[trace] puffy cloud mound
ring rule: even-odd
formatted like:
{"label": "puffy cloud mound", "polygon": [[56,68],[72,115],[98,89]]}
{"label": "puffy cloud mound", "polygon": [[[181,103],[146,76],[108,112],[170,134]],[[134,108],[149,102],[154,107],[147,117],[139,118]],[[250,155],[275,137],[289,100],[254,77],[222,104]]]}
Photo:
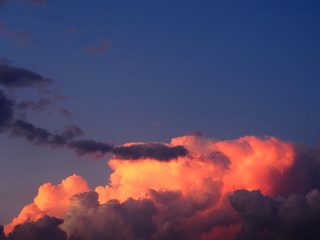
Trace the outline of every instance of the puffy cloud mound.
{"label": "puffy cloud mound", "polygon": [[261,240],[274,239],[289,239],[293,240],[306,239],[314,240],[319,239],[320,233],[319,225],[320,223],[320,195],[319,191],[315,189],[308,193],[306,196],[302,195],[293,194],[285,198],[273,199],[267,196],[263,196],[260,191],[237,190],[230,198],[230,202],[236,211],[241,213],[243,221],[241,230],[237,236],[237,240],[257,239]]}
{"label": "puffy cloud mound", "polygon": [[[204,138],[200,135],[189,135],[172,139],[171,143],[129,143],[120,147],[109,145],[107,151],[113,152],[115,148],[126,149],[126,159],[117,153],[108,163],[113,170],[109,178],[111,184],[96,187],[94,191],[89,188],[85,180],[75,175],[67,178],[57,185],[46,183],[39,188],[39,192],[33,203],[25,207],[14,221],[5,227],[5,233],[13,232],[16,226],[22,225],[26,222],[35,223],[45,216],[60,218],[64,221],[60,226],[70,240],[130,239],[135,240],[148,239],[152,240],[169,239],[216,239],[223,240],[240,239],[317,239],[320,208],[320,193],[316,189],[320,189],[319,174],[319,150],[282,141],[274,137],[261,138],[249,136],[229,141],[218,141]],[[84,149],[84,153],[97,153],[104,154],[104,144],[99,142],[74,140],[74,148],[79,150]],[[179,155],[170,153],[176,151],[178,145]],[[132,155],[132,149],[140,150]]]}
{"label": "puffy cloud mound", "polygon": [[59,225],[63,223],[63,220],[53,217],[43,216],[45,217],[39,219],[35,222],[30,222],[28,221],[20,225],[17,225],[14,229],[5,239],[6,240],[62,240],[67,240],[67,236],[65,232],[59,228]]}

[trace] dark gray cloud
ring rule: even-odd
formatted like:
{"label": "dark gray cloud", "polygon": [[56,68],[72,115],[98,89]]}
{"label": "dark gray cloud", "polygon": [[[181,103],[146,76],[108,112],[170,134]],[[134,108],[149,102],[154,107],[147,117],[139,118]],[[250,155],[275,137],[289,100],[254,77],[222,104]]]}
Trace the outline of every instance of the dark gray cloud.
{"label": "dark gray cloud", "polygon": [[135,160],[148,158],[155,159],[159,161],[169,161],[178,157],[187,155],[188,151],[182,146],[176,146],[172,147],[161,143],[148,143],[136,144],[129,146],[117,146],[115,147],[111,144],[101,142],[97,142],[91,139],[85,139],[73,141],[68,144],[68,147],[74,149],[76,153],[80,156],[88,154],[94,154],[103,155],[107,153],[111,153],[115,155],[116,158],[126,160]]}
{"label": "dark gray cloud", "polygon": [[[155,159],[159,161],[169,161],[188,154],[188,151],[182,146],[170,146],[160,143],[150,143],[136,144],[129,146],[114,146],[111,144],[95,141],[90,139],[74,140],[74,138],[79,136],[84,133],[79,127],[73,126],[69,126],[60,133],[55,133],[47,129],[35,126],[33,123],[20,119],[14,118],[14,109],[22,111],[29,109],[39,112],[45,110],[53,101],[63,100],[56,94],[48,90],[37,89],[37,92],[55,98],[52,100],[49,98],[41,98],[37,101],[31,100],[24,100],[16,104],[15,101],[7,99],[4,93],[1,89],[0,96],[0,131],[6,127],[11,136],[23,138],[37,145],[48,145],[54,147],[67,147],[74,150],[79,156],[87,154],[92,154],[96,156],[103,156],[108,153],[114,154],[116,158],[126,160],[130,159],[135,160],[148,158]],[[9,88],[20,88],[46,86],[52,83],[52,80],[44,77],[39,74],[27,69],[10,66],[6,64],[0,64],[0,85]],[[60,107],[60,116],[71,118],[72,114],[64,108]],[[103,47],[109,46],[108,44]]]}
{"label": "dark gray cloud", "polygon": [[[35,126],[33,123],[20,119],[15,116],[15,110],[23,111],[27,109],[31,109],[39,112],[47,109],[47,106],[54,102],[53,100],[46,98],[41,98],[37,101],[29,100],[25,100],[18,103],[14,100],[7,98],[4,91],[0,89],[0,132],[6,130],[11,136],[23,138],[37,145],[48,145],[54,147],[61,147],[65,146],[76,137],[83,135],[83,131],[78,127],[74,125],[68,125],[59,133],[53,132],[47,129]],[[20,68],[9,66],[5,64],[0,64],[0,85],[9,88],[19,88],[32,87],[45,86],[53,82],[53,81],[38,74],[27,69]],[[65,109],[62,113],[70,115],[70,113]]]}
{"label": "dark gray cloud", "polygon": [[88,192],[75,195],[71,198],[69,210],[63,218],[64,222],[62,229],[75,239],[89,240],[112,239],[147,240],[159,240],[166,239],[170,240],[195,239],[200,239],[202,234],[210,232],[211,228],[216,226],[227,227],[233,224],[239,223],[240,219],[230,206],[213,209],[218,206],[220,197],[222,184],[208,179],[207,187],[207,191],[191,191],[185,196],[179,191],[158,191],[150,190],[150,194],[148,198],[136,200],[130,198],[121,203],[117,200],[111,200],[104,204],[99,204],[98,199],[98,194],[95,192]]}
{"label": "dark gray cloud", "polygon": [[126,239],[131,240],[135,239],[137,240],[150,239],[152,234],[155,230],[152,217],[158,212],[156,208],[151,200],[137,200],[129,199],[122,203],[120,203],[116,200],[110,200],[107,204],[100,205],[98,201],[98,196],[96,192],[89,192],[87,193],[77,194],[71,198],[70,208],[64,218],[64,223],[62,227],[68,234],[73,236],[74,239],[91,240],[111,239],[118,240]]}
{"label": "dark gray cloud", "polygon": [[117,158],[126,160],[127,159],[133,159],[133,160],[149,158],[154,159],[156,159],[160,161],[170,161],[171,159],[175,159],[180,156],[185,156],[189,153],[188,152],[183,146],[176,146],[172,147],[161,143],[145,143],[141,144],[136,144],[129,146],[123,146],[115,147],[112,152]]}
{"label": "dark gray cloud", "polygon": [[[65,232],[58,227],[63,223],[63,220],[52,217],[44,216],[44,217],[40,219],[35,222],[28,222],[28,221],[23,224],[19,225],[17,225],[14,229],[4,240],[67,240],[67,236]],[[3,239],[2,237],[1,240]]]}
{"label": "dark gray cloud", "polygon": [[217,209],[221,195],[221,190],[222,184],[213,180],[209,177],[204,184],[205,188],[206,189],[190,191],[188,194],[184,195],[179,191],[158,191],[150,190],[151,198],[159,209],[158,213],[154,217],[157,227],[152,239],[200,239],[202,234],[210,232],[212,228],[217,226],[228,227],[239,222],[239,218],[234,214],[234,210],[228,204],[222,205]]}
{"label": "dark gray cloud", "polygon": [[320,230],[319,226],[320,222],[320,194],[318,190],[314,190],[305,195],[307,196],[295,194],[290,195],[286,198],[273,199],[267,196],[263,196],[260,191],[255,191],[239,190],[234,192],[232,196],[230,196],[230,203],[234,209],[240,213],[242,218],[242,225],[241,230],[238,234],[236,239],[241,240],[258,239],[256,240],[279,239],[301,240],[303,239],[314,240],[319,239],[320,234]]}
{"label": "dark gray cloud", "polygon": [[16,120],[11,123],[9,132],[12,136],[24,138],[29,141],[39,145],[49,145],[55,147],[60,146],[64,146],[74,138],[83,134],[83,131],[79,127],[72,125],[66,126],[62,133],[56,134],[58,133],[53,133],[46,129],[37,127],[31,123],[21,120]]}
{"label": "dark gray cloud", "polygon": [[74,149],[75,152],[80,156],[87,154],[104,154],[109,153],[112,151],[113,147],[112,145],[105,143],[95,141],[91,139],[81,139],[83,140],[78,140],[70,142],[68,145],[69,148]]}
{"label": "dark gray cloud", "polygon": [[0,134],[3,130],[3,129],[7,127],[12,119],[13,119],[14,113],[13,106],[14,108],[14,101],[11,100],[6,97],[5,93],[1,90],[0,91]]}
{"label": "dark gray cloud", "polygon": [[4,228],[1,224],[0,227],[0,239],[2,239],[0,240],[5,239]]}
{"label": "dark gray cloud", "polygon": [[45,86],[53,82],[52,81],[52,80],[44,77],[39,74],[27,69],[15,67],[4,64],[0,64],[0,85],[10,88],[19,88],[30,87]]}

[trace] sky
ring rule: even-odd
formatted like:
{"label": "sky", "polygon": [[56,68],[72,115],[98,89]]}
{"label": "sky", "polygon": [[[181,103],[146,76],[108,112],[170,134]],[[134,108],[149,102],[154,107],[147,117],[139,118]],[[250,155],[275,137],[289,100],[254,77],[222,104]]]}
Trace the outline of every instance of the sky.
{"label": "sky", "polygon": [[[109,149],[97,156],[75,144],[70,144],[77,133],[67,140],[67,145],[28,139],[25,133],[17,132],[17,124],[5,125],[0,136],[1,161],[0,176],[0,225],[7,225],[28,204],[37,196],[39,186],[47,182],[58,184],[69,176],[76,174],[87,180],[90,190],[113,181],[108,177],[116,169],[105,163],[112,159],[127,159],[136,160],[134,156],[127,157],[126,143],[143,142],[160,142],[169,145],[170,157],[150,156],[160,161],[183,157],[187,154],[172,139],[190,134],[201,138],[219,142],[250,136],[262,137],[271,136],[288,144],[294,143],[316,148],[315,144],[320,138],[320,97],[319,93],[320,85],[320,2],[316,0],[299,1],[293,0],[276,1],[230,0],[198,1],[103,1],[17,0],[0,0],[0,85],[7,98],[14,100],[14,117],[9,121],[25,121],[54,133],[61,131],[67,125],[77,125],[83,133],[80,139],[92,139]],[[7,75],[1,73],[8,70],[18,72],[22,69],[41,75],[39,85],[19,87],[5,85],[4,80]],[[146,148],[163,150],[162,146],[147,144]],[[35,105],[40,98],[49,99],[49,102]],[[182,143],[188,153],[192,152],[191,147]],[[262,187],[261,192],[265,195],[270,193]],[[138,155],[137,159],[151,157]],[[313,189],[298,192],[306,194]],[[231,159],[227,152],[218,148]],[[244,139],[253,146],[251,140]],[[26,107],[19,104],[24,101]]]}

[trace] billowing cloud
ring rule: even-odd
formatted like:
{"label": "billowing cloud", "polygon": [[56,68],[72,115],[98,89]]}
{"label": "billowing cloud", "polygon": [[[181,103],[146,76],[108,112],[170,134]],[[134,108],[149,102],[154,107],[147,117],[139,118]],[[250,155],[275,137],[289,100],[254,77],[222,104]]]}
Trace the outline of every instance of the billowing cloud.
{"label": "billowing cloud", "polygon": [[65,232],[58,227],[64,222],[62,221],[64,220],[53,217],[44,216],[44,217],[37,220],[38,221],[32,222],[28,221],[20,225],[17,225],[14,229],[4,240],[45,240],[43,239],[50,240],[67,240],[67,236]]}
{"label": "billowing cloud", "polygon": [[38,194],[34,199],[34,202],[24,207],[20,213],[17,217],[13,219],[12,223],[5,226],[5,232],[11,232],[15,226],[22,224],[27,221],[36,221],[46,215],[60,218],[64,216],[67,211],[69,207],[70,199],[74,194],[90,191],[87,183],[81,176],[73,175],[63,180],[59,185],[53,185],[50,183],[46,183],[39,187]]}
{"label": "billowing cloud", "polygon": [[[320,221],[319,192],[320,184],[316,177],[318,169],[319,150],[305,147],[271,137],[260,138],[251,136],[229,141],[217,141],[204,138],[199,135],[188,135],[172,139],[169,144],[162,143],[161,147],[183,146],[189,154],[177,156],[174,160],[155,160],[152,155],[141,154],[138,158],[133,154],[131,159],[122,159],[115,154],[108,164],[114,171],[109,177],[110,184],[90,189],[84,179],[75,175],[68,178],[57,186],[47,183],[40,187],[38,195],[31,204],[26,206],[12,223],[4,227],[7,234],[13,231],[14,227],[28,221],[35,222],[46,215],[63,219],[61,228],[70,239],[94,240],[105,239],[148,239],[152,240],[169,239],[226,239],[316,239],[319,234],[317,226]],[[78,142],[79,149],[85,149],[84,153],[96,153],[105,147],[107,149],[99,153],[112,152],[116,147],[93,141],[94,140]],[[140,145],[157,149],[160,143],[127,143],[123,147]],[[297,173],[300,168],[300,176],[296,176],[303,184],[292,186],[293,174]]]}
{"label": "billowing cloud", "polygon": [[128,199],[122,203],[116,200],[111,200],[107,203],[100,205],[98,201],[98,194],[95,192],[89,192],[73,196],[70,201],[70,207],[64,218],[64,223],[62,227],[68,234],[76,238],[81,238],[82,240],[109,239],[150,239],[155,230],[153,219],[157,212],[156,208],[151,200],[145,199],[140,200]]}
{"label": "billowing cloud", "polygon": [[[53,81],[30,70],[0,64],[0,84],[4,90],[0,90],[0,131],[26,140],[35,144],[53,147],[63,147],[75,151],[79,156],[88,155],[103,157],[107,154],[114,154],[108,163],[113,172],[110,176],[108,185],[97,186],[93,191],[84,179],[76,175],[69,176],[57,185],[46,183],[41,186],[33,202],[25,206],[17,217],[4,228],[5,238],[0,227],[0,236],[5,239],[51,239],[46,236],[55,236],[55,239],[85,240],[116,239],[149,240],[172,239],[216,239],[223,240],[240,239],[318,239],[319,233],[316,227],[320,221],[319,199],[320,179],[320,150],[280,140],[274,137],[262,137],[248,136],[228,141],[220,141],[204,138],[199,132],[192,132],[184,136],[172,139],[170,143],[152,142],[148,143],[134,142],[119,146],[90,139],[78,139],[84,133],[78,126],[67,125],[60,131],[52,131],[38,126],[17,115],[16,111],[31,109],[36,111],[45,110],[48,104],[58,100],[58,95],[38,87],[49,86]],[[9,98],[5,90],[27,87],[35,89],[48,97],[37,100],[25,100],[19,101]]]}
{"label": "billowing cloud", "polygon": [[236,211],[240,212],[243,220],[242,227],[236,238],[237,240],[254,239],[289,239],[293,240],[306,239],[319,239],[320,233],[319,225],[320,221],[320,192],[316,189],[308,193],[306,196],[294,194],[290,195],[286,198],[282,198],[274,199],[267,196],[263,196],[260,191],[237,190],[230,198],[230,202]]}

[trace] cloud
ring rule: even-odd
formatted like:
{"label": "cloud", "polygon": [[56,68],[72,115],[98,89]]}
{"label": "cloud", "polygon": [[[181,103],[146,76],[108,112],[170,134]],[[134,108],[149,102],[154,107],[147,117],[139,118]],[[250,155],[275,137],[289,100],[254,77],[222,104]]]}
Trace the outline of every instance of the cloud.
{"label": "cloud", "polygon": [[68,239],[66,233],[58,227],[64,222],[62,221],[64,220],[53,217],[45,216],[44,217],[39,219],[35,222],[28,222],[28,221],[20,225],[17,225],[14,229],[4,240],[45,240],[43,239],[50,240],[66,240]]}
{"label": "cloud", "polygon": [[50,78],[46,78],[28,69],[15,67],[4,64],[0,64],[0,85],[1,85],[8,88],[19,88],[30,87],[47,86],[53,82]]}
{"label": "cloud", "polygon": [[107,51],[109,48],[112,42],[113,41],[107,41],[103,42],[100,46],[89,46],[85,47],[85,51],[88,53],[98,55],[96,54],[101,54]]}
{"label": "cloud", "polygon": [[295,156],[294,163],[291,167],[287,169],[281,174],[276,172],[272,173],[271,183],[273,187],[274,191],[278,195],[287,196],[293,193],[297,194],[301,194],[305,195],[310,191],[315,188],[320,189],[320,149],[315,149],[299,144],[293,144],[294,148]]}
{"label": "cloud", "polygon": [[136,160],[149,158],[150,159],[155,159],[159,161],[169,161],[177,158],[180,156],[184,156],[188,153],[186,149],[182,146],[168,146],[164,144],[160,143],[143,143],[120,146],[115,147],[111,144],[101,142],[97,142],[91,139],[88,140],[84,139],[70,142],[68,145],[69,148],[74,149],[76,153],[80,156],[88,154],[96,154],[102,156],[107,153],[114,153],[115,158],[125,160]]}
{"label": "cloud", "polygon": [[39,145],[49,145],[54,147],[61,146],[65,145],[75,137],[82,135],[83,131],[79,127],[72,125],[65,126],[64,130],[60,134],[50,132],[46,129],[37,127],[31,123],[21,120],[15,120],[10,126],[10,133],[12,136],[24,138],[29,141]]}
{"label": "cloud", "polygon": [[132,160],[143,159],[147,158],[156,159],[160,161],[170,161],[171,159],[175,159],[179,157],[180,156],[186,156],[188,152],[183,146],[168,146],[164,144],[160,143],[144,143],[142,144],[133,144],[129,146],[123,146],[115,147],[112,151],[116,158],[128,160],[128,159]]}
{"label": "cloud", "polygon": [[69,148],[74,149],[76,153],[80,156],[87,154],[98,154],[103,155],[112,151],[113,147],[112,145],[106,143],[98,142],[95,141],[91,139],[81,139],[83,140],[78,140],[70,142],[68,145]]}
{"label": "cloud", "polygon": [[14,101],[11,100],[6,97],[5,93],[1,90],[0,91],[0,132],[2,132],[9,124],[13,118],[14,114],[14,110],[13,109],[14,105]]}
{"label": "cloud", "polygon": [[155,229],[152,217],[156,214],[157,210],[152,201],[147,199],[139,200],[129,199],[122,203],[116,200],[110,200],[108,203],[100,205],[98,201],[98,196],[96,192],[89,192],[73,196],[70,201],[70,207],[64,218],[64,223],[62,227],[68,234],[74,237],[78,237],[83,240],[100,239],[142,239],[151,239],[151,236]]}
{"label": "cloud", "polygon": [[[13,222],[5,227],[5,233],[13,232],[14,227],[27,221],[34,222],[46,215],[65,220],[60,226],[72,240],[116,239],[149,240],[172,239],[212,239],[227,240],[236,239],[240,240],[249,239],[318,239],[319,234],[318,225],[320,221],[320,194],[318,188],[313,190],[314,186],[319,186],[317,175],[317,163],[319,159],[319,150],[298,145],[272,137],[263,138],[248,136],[228,141],[219,141],[204,138],[198,135],[187,135],[170,140],[170,144],[162,143],[127,143],[120,147],[134,147],[129,151],[137,151],[139,155],[129,153],[132,158],[122,159],[115,154],[108,163],[113,172],[109,178],[109,184],[91,190],[85,180],[75,175],[67,178],[57,185],[47,183],[41,186],[33,203],[27,205]],[[111,153],[119,147],[92,140],[72,140],[74,150],[80,153]],[[158,156],[158,152],[163,146],[173,149],[177,146],[183,146],[189,154],[177,157],[174,161],[168,161]],[[304,183],[293,187],[294,175],[299,173],[296,180]],[[152,159],[153,155],[163,160]],[[145,148],[152,149],[150,154]],[[140,147],[144,149],[141,154]]]}
{"label": "cloud", "polygon": [[263,196],[260,191],[237,190],[230,198],[230,203],[241,215],[243,220],[242,227],[236,239],[238,240],[253,239],[263,240],[264,239],[290,239],[294,240],[303,239],[319,239],[320,233],[319,225],[320,221],[320,194],[318,190],[314,190],[308,193],[306,196],[293,194],[285,198],[273,199],[267,196]]}

